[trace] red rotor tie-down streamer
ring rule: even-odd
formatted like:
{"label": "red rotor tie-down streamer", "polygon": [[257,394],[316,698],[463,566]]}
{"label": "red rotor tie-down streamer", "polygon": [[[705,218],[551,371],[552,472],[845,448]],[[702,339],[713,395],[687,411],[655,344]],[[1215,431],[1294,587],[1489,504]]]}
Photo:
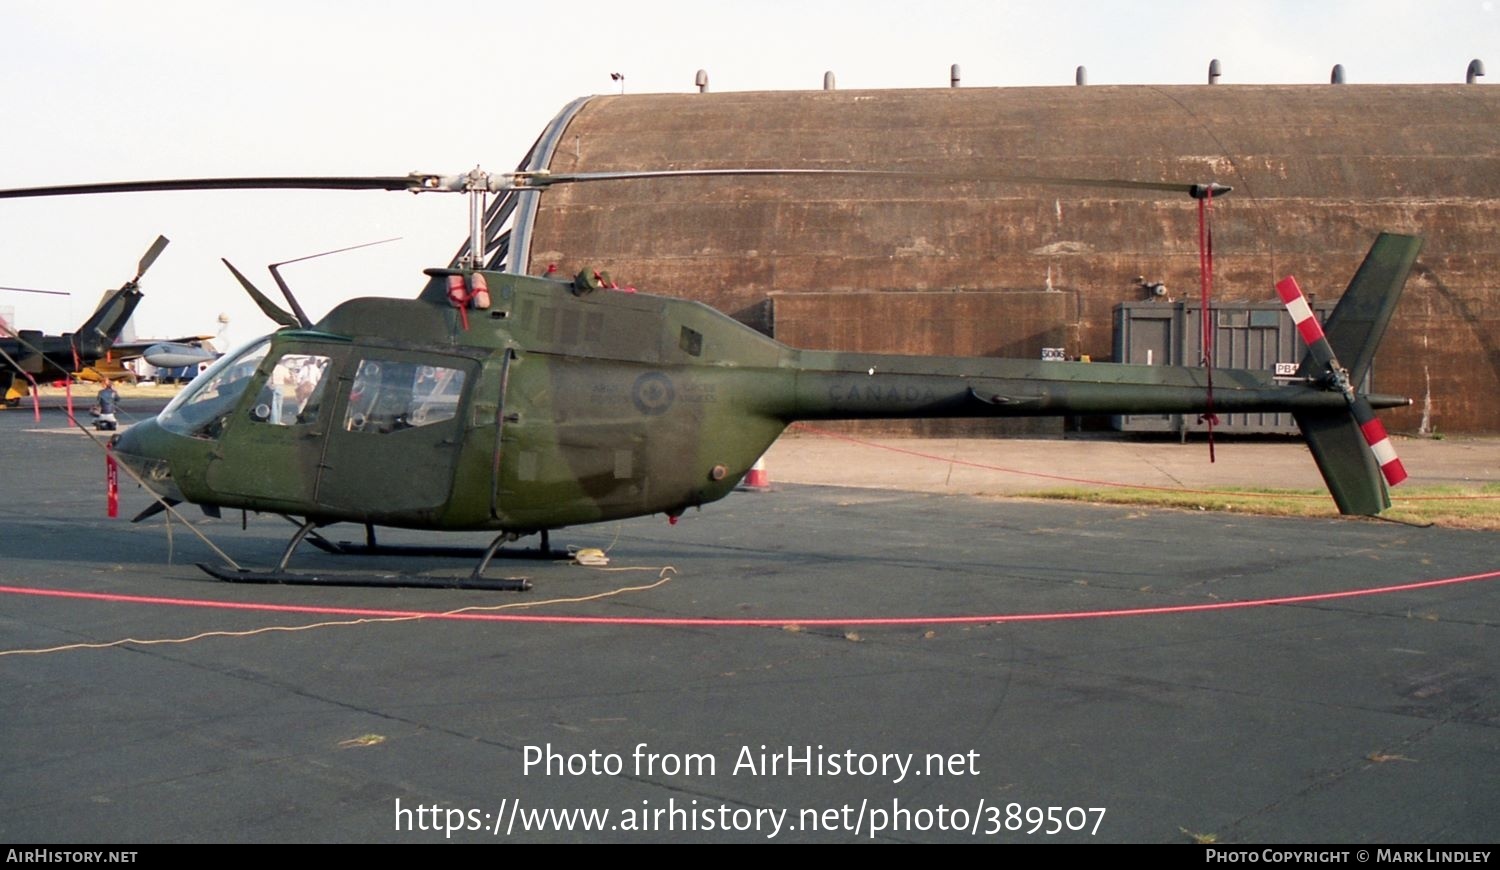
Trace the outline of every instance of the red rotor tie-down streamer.
{"label": "red rotor tie-down streamer", "polygon": [[[70,425],[76,425],[71,391],[72,377],[72,373],[69,373],[64,379],[64,385],[67,414]],[[74,363],[73,372],[80,372],[82,367],[76,344],[71,346]]]}
{"label": "red rotor tie-down streamer", "polygon": [[118,470],[117,462],[113,454],[113,444],[106,444],[106,451],[107,511],[107,517],[112,518],[117,518],[119,501]]}
{"label": "red rotor tie-down streamer", "polygon": [[1201,341],[1204,365],[1207,379],[1206,412],[1199,419],[1207,425],[1210,462],[1215,462],[1214,427],[1217,422],[1213,401],[1213,335],[1211,305],[1213,264],[1211,222],[1212,189],[1211,185],[1199,201],[1199,228],[1201,307]]}
{"label": "red rotor tie-down streamer", "polygon": [[34,421],[41,422],[39,397],[40,391],[39,385],[35,379],[31,374],[23,372],[31,386],[31,396],[33,403]]}

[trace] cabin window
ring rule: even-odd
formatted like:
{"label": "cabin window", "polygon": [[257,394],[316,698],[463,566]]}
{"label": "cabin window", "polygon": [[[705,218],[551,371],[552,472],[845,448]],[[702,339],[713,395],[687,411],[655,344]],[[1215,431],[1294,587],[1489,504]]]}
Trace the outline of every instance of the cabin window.
{"label": "cabin window", "polygon": [[351,388],[344,424],[345,430],[386,434],[406,429],[432,425],[456,417],[464,382],[464,372],[458,369],[411,362],[366,358],[360,362]]}

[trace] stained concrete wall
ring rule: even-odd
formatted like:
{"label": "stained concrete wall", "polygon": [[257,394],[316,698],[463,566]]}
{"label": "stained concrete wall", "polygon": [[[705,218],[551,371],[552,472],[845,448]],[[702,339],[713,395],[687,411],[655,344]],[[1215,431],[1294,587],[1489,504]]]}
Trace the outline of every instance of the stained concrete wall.
{"label": "stained concrete wall", "polygon": [[[861,167],[1225,183],[1236,191],[1212,204],[1216,299],[1269,300],[1274,281],[1291,272],[1318,299],[1340,294],[1377,231],[1420,233],[1428,241],[1377,362],[1377,390],[1415,396],[1417,405],[1386,417],[1393,431],[1500,432],[1500,244],[1500,89],[1481,85],[1246,86],[1218,85],[745,93],[597,97],[569,123],[551,163],[553,171],[714,167]],[[995,290],[1062,291],[1077,299],[1062,327],[1070,354],[1110,358],[1112,307],[1141,297],[1134,280],[1165,281],[1173,299],[1199,292],[1198,204],[1185,196],[1091,187],[823,178],[810,180],[737,177],[597,183],[557,187],[542,195],[532,246],[533,269],[607,267],[617,279],[654,292],[700,299],[795,344],[766,301],[775,293],[910,294]],[[990,337],[935,336],[931,347],[910,346],[911,317],[898,313],[867,325],[860,349],[984,355],[1005,344]]]}

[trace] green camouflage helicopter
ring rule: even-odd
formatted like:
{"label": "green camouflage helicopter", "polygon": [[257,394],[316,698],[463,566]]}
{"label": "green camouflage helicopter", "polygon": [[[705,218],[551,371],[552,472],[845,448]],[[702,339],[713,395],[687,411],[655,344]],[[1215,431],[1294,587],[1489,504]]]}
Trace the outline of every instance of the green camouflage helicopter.
{"label": "green camouflage helicopter", "polygon": [[[277,275],[293,313],[279,309],[236,270],[236,277],[283,329],[217,361],[160,413],[115,437],[114,454],[168,503],[189,502],[211,511],[234,508],[301,518],[277,568],[262,573],[203,566],[221,579],[289,582],[318,579],[287,570],[292,551],[311,533],[320,546],[333,547],[313,530],[340,522],[364,523],[372,551],[375,526],[498,533],[468,581],[477,585],[498,547],[519,538],[562,527],[653,514],[676,516],[727,496],[790,422],[807,420],[1172,413],[1290,412],[1295,416],[1341,513],[1375,515],[1390,505],[1387,488],[1405,475],[1373,410],[1409,405],[1410,399],[1358,392],[1422,243],[1415,237],[1381,234],[1322,331],[1291,281],[1280,287],[1309,351],[1294,378],[1253,370],[985,358],[922,357],[795,350],[698,302],[614,290],[598,272],[563,280],[479,269],[477,256],[426,271],[428,282],[416,299],[352,298],[312,323]],[[478,251],[485,194],[569,183],[696,175],[821,174],[906,178],[917,173],[872,170],[765,169],[551,174],[545,171],[441,177],[206,179],[0,190],[0,198],[148,190],[266,187],[468,191],[472,196],[469,251]],[[1214,197],[1227,187],[996,176],[992,180],[1115,185]]]}

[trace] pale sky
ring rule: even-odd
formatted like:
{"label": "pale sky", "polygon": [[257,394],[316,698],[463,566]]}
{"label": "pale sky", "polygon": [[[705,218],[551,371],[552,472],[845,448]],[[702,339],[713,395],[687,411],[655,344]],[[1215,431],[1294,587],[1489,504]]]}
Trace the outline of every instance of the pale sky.
{"label": "pale sky", "polygon": [[[752,3],[686,2],[398,2],[0,0],[0,188],[112,180],[238,175],[385,175],[513,169],[544,124],[577,95],[620,92],[610,73],[623,73],[626,93],[692,92],[696,70],[707,69],[712,91],[817,89],[831,70],[840,89],[947,87],[950,65],[960,64],[964,87],[1072,85],[1076,66],[1087,66],[1090,84],[1187,84],[1204,82],[1210,58],[1222,61],[1224,83],[1322,83],[1340,62],[1350,84],[1461,82],[1470,59],[1481,58],[1500,81],[1500,15],[1493,0],[1310,0],[1306,2],[944,2],[761,1]],[[352,295],[413,296],[423,284],[422,267],[445,265],[467,232],[463,197],[380,192],[220,192],[0,200],[0,285],[73,291],[71,298],[0,292],[0,308],[14,308],[18,327],[68,332],[85,319],[103,291],[123,283],[158,232],[173,242],[141,283],[146,294],[135,321],[142,337],[215,332],[219,313],[228,313],[235,344],[272,329],[218,261],[225,256],[274,294],[266,263],[399,235],[399,242],[285,268],[285,274],[313,318]]]}

